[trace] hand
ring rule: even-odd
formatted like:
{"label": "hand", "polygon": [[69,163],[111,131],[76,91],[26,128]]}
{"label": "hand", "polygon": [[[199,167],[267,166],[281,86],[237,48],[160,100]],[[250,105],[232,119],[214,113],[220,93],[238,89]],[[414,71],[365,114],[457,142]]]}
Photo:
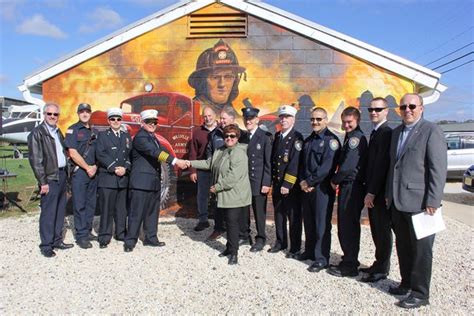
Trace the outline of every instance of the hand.
{"label": "hand", "polygon": [[373,208],[374,206],[374,201],[375,195],[371,194],[372,193],[367,193],[364,199],[364,203],[365,207],[369,208]]}
{"label": "hand", "polygon": [[331,188],[332,187],[335,192],[336,190],[338,185],[333,183],[334,182],[329,183],[331,184]]}
{"label": "hand", "polygon": [[116,175],[121,177],[121,176],[125,175],[126,171],[127,170],[123,167],[116,167],[115,169],[115,173]]}
{"label": "hand", "polygon": [[304,180],[300,182],[300,186],[303,191],[306,192],[308,191],[306,191],[308,187],[308,182],[307,184],[306,180]]}
{"label": "hand", "polygon": [[388,209],[389,207],[388,202],[388,198],[385,198],[385,204]]}
{"label": "hand", "polygon": [[437,208],[432,207],[428,206],[427,206],[425,210],[429,215],[434,215],[437,209]]}
{"label": "hand", "polygon": [[215,186],[211,186],[210,188],[210,192],[215,194],[216,192]]}
{"label": "hand", "polygon": [[304,189],[303,191],[307,193],[309,193],[313,191],[314,191],[315,187],[306,187],[305,191]]}
{"label": "hand", "polygon": [[270,187],[266,186],[262,186],[261,191],[262,194],[268,194],[270,190]]}
{"label": "hand", "polygon": [[289,189],[284,187],[281,187],[280,193],[282,194],[280,195],[288,195],[289,193]]}
{"label": "hand", "polygon": [[197,175],[197,173],[193,172],[195,173],[191,173],[190,176],[190,178],[193,183],[196,183],[198,178]]}
{"label": "hand", "polygon": [[40,190],[40,194],[43,195],[41,194],[47,195],[49,192],[49,185],[47,184],[43,185],[41,185]]}
{"label": "hand", "polygon": [[185,160],[179,159],[177,159],[175,165],[179,167],[179,168],[183,170],[187,168],[188,168],[188,166]]}
{"label": "hand", "polygon": [[89,165],[89,167],[87,169],[87,173],[90,178],[93,178],[95,175],[97,171],[97,166],[95,165]]}
{"label": "hand", "polygon": [[185,162],[188,168],[192,167],[192,165],[190,161],[188,160],[185,161]]}

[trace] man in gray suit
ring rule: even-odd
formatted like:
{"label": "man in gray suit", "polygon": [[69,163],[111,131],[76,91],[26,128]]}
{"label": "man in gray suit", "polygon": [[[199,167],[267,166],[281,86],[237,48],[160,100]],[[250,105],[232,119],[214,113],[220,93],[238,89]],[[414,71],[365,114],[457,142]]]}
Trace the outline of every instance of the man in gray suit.
{"label": "man in gray suit", "polygon": [[429,304],[429,293],[432,265],[432,250],[435,234],[416,240],[412,220],[413,215],[423,212],[433,215],[441,205],[447,170],[447,156],[445,139],[441,130],[438,126],[421,118],[424,110],[422,96],[410,93],[403,96],[399,106],[403,124],[393,130],[390,151],[390,165],[388,173],[386,193],[387,205],[391,209],[393,227],[396,238],[396,248],[399,260],[401,279],[399,287],[390,287],[389,292],[394,295],[406,295],[410,289],[411,294],[396,304],[404,308],[416,308]]}

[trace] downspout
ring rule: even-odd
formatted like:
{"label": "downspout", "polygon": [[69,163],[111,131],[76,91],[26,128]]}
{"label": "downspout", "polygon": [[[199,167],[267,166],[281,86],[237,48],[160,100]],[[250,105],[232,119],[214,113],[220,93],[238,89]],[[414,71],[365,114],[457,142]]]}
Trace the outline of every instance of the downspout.
{"label": "downspout", "polygon": [[430,104],[434,103],[439,100],[441,93],[445,91],[447,87],[443,85],[438,82],[438,83],[435,88],[422,92],[419,94],[422,96],[424,105]]}
{"label": "downspout", "polygon": [[43,107],[45,104],[45,102],[41,99],[36,98],[31,95],[31,92],[25,84],[24,84],[17,86],[21,93],[22,91],[23,97],[24,99],[32,104],[35,104],[39,106],[40,108],[40,118],[42,122],[44,120],[43,113]]}

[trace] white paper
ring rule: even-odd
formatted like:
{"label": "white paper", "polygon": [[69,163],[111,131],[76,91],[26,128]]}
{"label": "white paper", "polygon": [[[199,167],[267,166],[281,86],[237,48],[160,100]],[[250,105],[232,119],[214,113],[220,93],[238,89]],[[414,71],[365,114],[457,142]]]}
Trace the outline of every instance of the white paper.
{"label": "white paper", "polygon": [[412,221],[415,233],[417,240],[419,240],[423,238],[439,232],[446,229],[444,221],[442,217],[442,209],[441,207],[436,210],[435,215],[430,215],[425,212],[420,213],[412,216]]}

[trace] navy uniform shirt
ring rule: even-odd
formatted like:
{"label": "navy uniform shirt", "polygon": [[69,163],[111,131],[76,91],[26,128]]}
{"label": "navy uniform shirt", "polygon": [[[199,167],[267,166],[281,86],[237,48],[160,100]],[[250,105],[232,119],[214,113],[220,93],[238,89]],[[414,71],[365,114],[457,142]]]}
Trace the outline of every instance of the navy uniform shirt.
{"label": "navy uniform shirt", "polygon": [[334,174],[339,156],[340,152],[340,144],[336,135],[326,128],[319,133],[313,132],[304,142],[299,177],[301,181],[305,180],[309,187],[314,187],[323,183],[328,183]]}
{"label": "navy uniform shirt", "polygon": [[248,144],[247,151],[249,166],[249,177],[253,196],[261,195],[261,186],[271,186],[271,158],[272,138],[272,134],[261,129],[262,128],[257,128],[254,133]]}
{"label": "navy uniform shirt", "polygon": [[300,154],[303,144],[303,135],[293,128],[283,139],[279,136],[283,134],[280,132],[276,132],[272,150],[272,182],[274,186],[274,193],[279,193],[280,188],[284,187],[289,189],[293,188],[297,181],[298,170]]}
{"label": "navy uniform shirt", "polygon": [[[83,157],[87,164],[92,165],[96,163],[95,156],[95,142],[96,136],[91,129],[87,127],[79,121],[68,128],[66,134],[65,140],[65,144],[68,149],[73,149],[77,150],[79,154]],[[87,150],[87,155],[85,158],[84,156]]]}
{"label": "navy uniform shirt", "polygon": [[365,182],[365,172],[368,149],[367,140],[359,126],[348,134],[346,134],[338,163],[338,170],[331,181],[335,184],[339,184],[346,181],[359,181],[363,183]]}

